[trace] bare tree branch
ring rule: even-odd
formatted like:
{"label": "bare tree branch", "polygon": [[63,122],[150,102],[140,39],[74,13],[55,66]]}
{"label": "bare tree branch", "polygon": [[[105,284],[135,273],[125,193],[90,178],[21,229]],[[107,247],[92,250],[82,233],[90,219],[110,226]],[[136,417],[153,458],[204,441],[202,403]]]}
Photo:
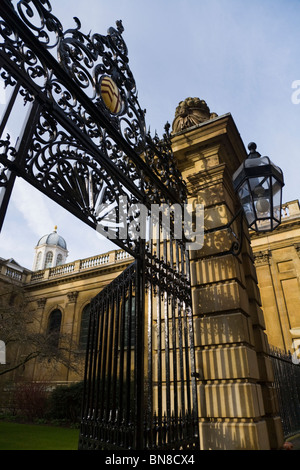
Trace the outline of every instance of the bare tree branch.
{"label": "bare tree branch", "polygon": [[0,294],[0,339],[5,343],[7,351],[10,350],[10,361],[7,367],[1,365],[0,370],[0,377],[22,367],[29,362],[36,359],[50,363],[53,368],[60,363],[65,366],[71,371],[78,372],[81,354],[72,348],[72,339],[70,334],[63,333],[51,332],[44,331],[41,327],[41,316],[28,308],[28,303],[25,295],[21,288],[11,285],[10,287],[2,290]]}

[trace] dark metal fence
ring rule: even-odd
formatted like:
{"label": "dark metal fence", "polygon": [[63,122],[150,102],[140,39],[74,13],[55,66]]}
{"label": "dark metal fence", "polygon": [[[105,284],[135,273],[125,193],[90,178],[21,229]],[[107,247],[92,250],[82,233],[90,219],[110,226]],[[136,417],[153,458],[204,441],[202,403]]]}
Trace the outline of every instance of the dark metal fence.
{"label": "dark metal fence", "polygon": [[[79,448],[95,450],[162,449],[194,449],[199,447],[198,429],[195,363],[190,299],[184,287],[187,282],[187,259],[182,245],[163,241],[163,254],[161,258],[160,243],[156,244],[156,252],[151,241],[147,249],[145,307],[141,306],[138,298],[143,292],[137,288],[141,275],[138,259],[98,294],[91,302],[91,310],[85,374],[85,383]],[[167,263],[167,246],[171,262]],[[144,317],[143,327],[139,324]]]}
{"label": "dark metal fence", "polygon": [[279,406],[279,411],[282,423],[284,436],[286,437],[294,434],[300,431],[300,362],[292,357],[291,353],[286,354],[282,351],[271,346],[270,351],[270,355],[273,365],[275,380],[275,387],[277,391]]}

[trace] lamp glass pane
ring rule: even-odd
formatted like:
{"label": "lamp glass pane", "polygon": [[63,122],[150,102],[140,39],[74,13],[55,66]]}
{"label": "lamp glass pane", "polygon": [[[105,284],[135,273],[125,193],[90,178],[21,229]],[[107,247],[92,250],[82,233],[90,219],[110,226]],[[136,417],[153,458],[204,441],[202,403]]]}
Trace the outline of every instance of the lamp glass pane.
{"label": "lamp glass pane", "polygon": [[256,224],[257,228],[257,231],[261,232],[268,231],[272,230],[273,229],[272,224],[272,219],[270,218],[263,220],[257,220]]}
{"label": "lamp glass pane", "polygon": [[251,192],[256,213],[256,219],[263,219],[271,217],[271,196],[270,177],[256,177],[254,178],[250,178],[249,181]]}
{"label": "lamp glass pane", "polygon": [[258,158],[249,158],[245,160],[245,168],[258,167],[266,165],[268,165],[271,163],[269,157],[260,157]]}
{"label": "lamp glass pane", "polygon": [[281,197],[282,187],[281,185],[276,178],[272,177],[272,184],[273,204],[273,218],[280,223],[281,219]]}
{"label": "lamp glass pane", "polygon": [[245,182],[241,187],[238,192],[238,193],[240,200],[242,206],[249,226],[255,221],[255,215],[250,193],[248,182]]}

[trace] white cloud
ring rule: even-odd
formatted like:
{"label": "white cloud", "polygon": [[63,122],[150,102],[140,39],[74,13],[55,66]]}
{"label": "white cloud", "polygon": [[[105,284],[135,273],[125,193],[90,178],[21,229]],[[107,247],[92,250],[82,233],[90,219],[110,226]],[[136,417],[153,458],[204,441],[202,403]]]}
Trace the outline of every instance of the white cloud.
{"label": "white cloud", "polygon": [[53,228],[55,224],[46,202],[45,196],[34,188],[21,179],[18,179],[13,190],[12,197],[12,202],[20,213],[31,231],[38,237],[45,233],[49,232],[51,228]]}

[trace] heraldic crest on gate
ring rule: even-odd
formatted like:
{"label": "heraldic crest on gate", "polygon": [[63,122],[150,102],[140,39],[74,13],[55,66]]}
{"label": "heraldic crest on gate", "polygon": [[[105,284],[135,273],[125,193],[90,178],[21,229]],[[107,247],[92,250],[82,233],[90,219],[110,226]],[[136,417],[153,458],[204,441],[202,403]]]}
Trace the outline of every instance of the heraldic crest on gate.
{"label": "heraldic crest on gate", "polygon": [[[196,381],[191,295],[187,246],[183,228],[179,237],[174,213],[170,211],[170,225],[167,239],[163,216],[147,224],[147,236],[137,238],[134,224],[139,218],[142,204],[146,209],[148,218],[152,205],[183,208],[187,200],[186,188],[174,160],[168,126],[162,139],[146,132],[145,113],[139,105],[134,77],[129,67],[128,52],[122,35],[123,27],[121,20],[106,35],[82,33],[79,19],[74,18],[74,27],[65,31],[61,23],[54,15],[49,0],[1,0],[0,37],[0,79],[6,86],[7,103],[0,125],[0,229],[3,222],[16,177],[21,177],[88,225],[104,234],[108,227],[113,241],[135,258],[135,262],[92,300],[85,374],[85,385],[79,443],[79,449],[178,449],[198,446],[198,427]],[[15,136],[10,134],[15,114],[19,125],[21,113],[26,112],[22,129],[14,130]]]}

